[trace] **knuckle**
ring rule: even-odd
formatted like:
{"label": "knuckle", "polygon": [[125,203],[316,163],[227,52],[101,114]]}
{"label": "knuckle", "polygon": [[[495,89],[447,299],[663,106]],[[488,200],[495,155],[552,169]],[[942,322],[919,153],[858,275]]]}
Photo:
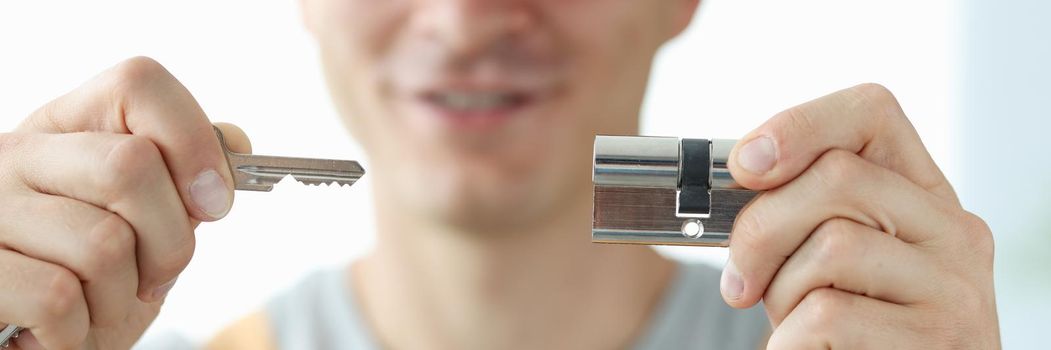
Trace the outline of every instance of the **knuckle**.
{"label": "knuckle", "polygon": [[847,311],[848,306],[844,297],[830,288],[821,288],[810,291],[804,298],[800,304],[800,309],[804,312],[807,328],[821,334],[825,334],[832,332],[837,323]]}
{"label": "knuckle", "polygon": [[809,239],[813,241],[815,258],[815,262],[821,266],[828,266],[831,264],[835,264],[844,257],[852,255],[854,251],[855,246],[851,239],[849,232],[852,228],[847,219],[838,219],[829,220],[821,224],[815,231]]}
{"label": "knuckle", "polygon": [[952,247],[953,253],[961,263],[966,263],[973,267],[983,267],[981,271],[992,272],[995,249],[994,237],[987,223],[977,215],[964,210],[958,210],[956,214],[950,214],[950,221],[955,234],[945,238],[951,242],[948,246]]}
{"label": "knuckle", "polygon": [[969,212],[964,212],[960,221],[962,223],[964,232],[967,233],[970,243],[976,247],[980,253],[992,254],[994,249],[993,235],[987,223],[981,217]]}
{"label": "knuckle", "polygon": [[856,159],[856,155],[844,150],[832,149],[821,155],[811,168],[810,174],[817,179],[819,185],[831,191],[837,191],[847,190],[861,175],[862,170]]}
{"label": "knuckle", "polygon": [[174,243],[165,245],[162,250],[152,255],[151,262],[149,268],[149,280],[163,283],[175,278],[187,267],[191,260],[195,250],[195,238],[191,229],[184,232],[175,232],[178,236]]}
{"label": "knuckle", "polygon": [[762,221],[765,216],[756,212],[759,206],[753,205],[743,215],[738,217],[737,222],[735,223],[731,237],[731,243],[739,254],[743,250],[754,253],[769,245],[764,243],[767,235],[764,234],[764,230],[767,225]]}
{"label": "knuckle", "polygon": [[86,237],[86,247],[82,270],[87,274],[95,276],[119,265],[123,259],[134,253],[135,239],[134,232],[129,224],[117,214],[109,213],[92,227]]}
{"label": "knuckle", "polygon": [[163,283],[175,278],[186,268],[191,260],[195,248],[194,239],[191,233],[188,237],[188,242],[179,245],[179,247],[167,250],[159,257],[157,271],[158,277]]}
{"label": "knuckle", "polygon": [[148,86],[159,78],[167,76],[168,72],[160,63],[151,58],[143,56],[139,56],[125,60],[118,64],[109,72],[111,88],[114,94],[118,96],[128,96],[139,91]]}
{"label": "knuckle", "polygon": [[861,84],[847,90],[852,93],[854,100],[862,109],[875,112],[875,115],[890,116],[904,118],[904,113],[895,95],[886,87],[880,84],[871,82]]}
{"label": "knuckle", "polygon": [[51,323],[55,320],[67,318],[71,313],[75,311],[82,300],[82,293],[79,279],[70,271],[63,269],[55,269],[46,274],[47,286],[43,293],[38,294],[38,307],[39,317],[43,323]]}
{"label": "knuckle", "polygon": [[111,192],[109,198],[119,197],[126,191],[136,190],[144,184],[152,167],[162,161],[159,149],[147,138],[136,136],[128,136],[111,147],[102,164],[101,170],[98,175],[99,185],[105,190]]}
{"label": "knuckle", "polygon": [[894,99],[894,95],[888,88],[881,84],[872,82],[866,82],[858,85],[852,88],[852,90],[872,100],[879,101]]}

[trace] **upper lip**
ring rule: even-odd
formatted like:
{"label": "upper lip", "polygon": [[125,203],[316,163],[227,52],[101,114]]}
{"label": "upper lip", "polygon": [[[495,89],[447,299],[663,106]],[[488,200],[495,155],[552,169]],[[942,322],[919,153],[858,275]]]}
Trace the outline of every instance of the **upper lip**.
{"label": "upper lip", "polygon": [[478,81],[462,79],[449,79],[423,84],[421,86],[411,87],[407,90],[416,92],[416,94],[430,94],[450,92],[477,93],[497,93],[520,94],[528,94],[541,88],[539,87],[511,80],[489,81]]}

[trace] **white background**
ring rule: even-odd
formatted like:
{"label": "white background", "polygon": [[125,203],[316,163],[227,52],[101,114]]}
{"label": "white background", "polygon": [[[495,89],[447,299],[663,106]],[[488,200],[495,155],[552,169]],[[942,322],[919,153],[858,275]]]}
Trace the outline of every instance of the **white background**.
{"label": "white background", "polygon": [[[1051,290],[1046,250],[1050,247],[1047,195],[1051,190],[1046,146],[1048,88],[1051,26],[1039,19],[1051,16],[1051,7],[1036,1],[999,1],[991,6],[980,1],[748,0],[706,0],[689,31],[661,51],[644,111],[643,132],[650,135],[737,138],[781,109],[862,82],[875,81],[893,89],[934,156],[958,188],[965,205],[988,219],[998,237],[997,284],[1004,342],[1007,348],[1035,346],[1051,323],[1051,304],[1045,299]],[[248,132],[258,154],[364,159],[360,149],[347,137],[332,108],[322,82],[313,43],[301,25],[296,1],[66,1],[0,2],[0,130],[10,130],[28,113],[120,60],[135,55],[150,55],[168,67],[193,93],[213,120],[235,122]],[[239,316],[258,308],[268,297],[312,269],[339,265],[366,251],[373,242],[368,176],[352,189],[303,188],[294,183],[280,185],[271,193],[240,193],[231,214],[223,221],[200,226],[196,256],[178,283],[149,335],[175,331],[200,341]],[[674,249],[669,254],[721,264],[726,255],[718,249]]]}

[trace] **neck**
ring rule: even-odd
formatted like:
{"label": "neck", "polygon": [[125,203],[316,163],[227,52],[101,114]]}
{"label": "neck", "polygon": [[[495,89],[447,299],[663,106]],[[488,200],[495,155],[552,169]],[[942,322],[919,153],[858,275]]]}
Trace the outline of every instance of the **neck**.
{"label": "neck", "polygon": [[527,232],[476,234],[406,216],[391,206],[377,205],[378,240],[375,251],[352,266],[350,270],[363,312],[381,344],[389,348],[445,348],[468,349],[509,348],[625,348],[638,336],[672,275],[675,266],[648,247],[601,245],[589,243],[591,199],[585,195],[558,215]]}

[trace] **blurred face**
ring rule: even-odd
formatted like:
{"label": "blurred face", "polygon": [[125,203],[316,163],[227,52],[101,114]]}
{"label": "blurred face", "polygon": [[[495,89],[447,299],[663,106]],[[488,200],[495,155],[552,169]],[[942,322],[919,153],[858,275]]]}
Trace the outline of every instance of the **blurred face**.
{"label": "blurred face", "polygon": [[630,134],[637,132],[638,115],[653,55],[659,46],[686,26],[697,2],[686,0],[303,0],[305,22],[318,41],[330,92],[349,129],[370,155],[370,177],[376,185],[379,205],[397,208],[402,215],[420,216],[454,226],[483,231],[512,227],[526,229],[574,204],[590,200],[590,173],[593,136],[597,133]]}

